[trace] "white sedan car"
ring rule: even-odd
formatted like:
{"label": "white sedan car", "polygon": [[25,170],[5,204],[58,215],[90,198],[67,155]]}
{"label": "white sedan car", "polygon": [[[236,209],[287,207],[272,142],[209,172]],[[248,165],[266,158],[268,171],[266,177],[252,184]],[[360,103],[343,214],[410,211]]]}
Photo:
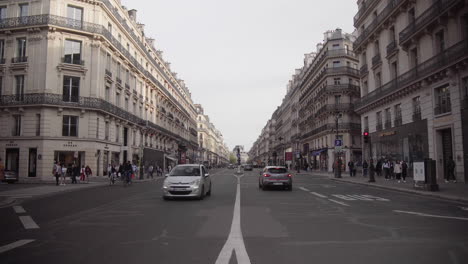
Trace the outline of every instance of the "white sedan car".
{"label": "white sedan car", "polygon": [[200,199],[204,199],[205,195],[210,196],[212,192],[212,185],[210,176],[207,170],[203,165],[195,164],[186,164],[182,165],[178,165],[173,168],[169,174],[167,174],[163,184],[163,197],[164,199],[180,197],[194,197]]}

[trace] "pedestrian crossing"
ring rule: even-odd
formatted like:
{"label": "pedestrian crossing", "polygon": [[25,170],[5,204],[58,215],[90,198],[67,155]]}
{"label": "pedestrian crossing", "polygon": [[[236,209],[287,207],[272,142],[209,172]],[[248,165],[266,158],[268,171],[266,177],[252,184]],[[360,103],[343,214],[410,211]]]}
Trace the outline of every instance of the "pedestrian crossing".
{"label": "pedestrian crossing", "polygon": [[378,202],[388,202],[391,200],[389,199],[380,197],[372,195],[364,194],[335,194],[327,195],[320,193],[311,191],[308,189],[304,187],[299,187],[300,190],[310,193],[310,194],[320,198],[327,199],[335,203],[347,206],[350,206],[344,202],[357,201]]}

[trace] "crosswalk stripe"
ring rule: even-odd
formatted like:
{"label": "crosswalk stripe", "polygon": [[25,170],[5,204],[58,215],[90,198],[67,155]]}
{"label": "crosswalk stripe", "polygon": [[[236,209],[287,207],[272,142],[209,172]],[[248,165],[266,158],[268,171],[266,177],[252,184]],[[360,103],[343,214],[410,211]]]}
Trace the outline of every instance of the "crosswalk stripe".
{"label": "crosswalk stripe", "polygon": [[321,198],[327,198],[327,196],[314,192],[309,192],[312,194]]}
{"label": "crosswalk stripe", "polygon": [[349,195],[347,196],[355,198],[359,200],[371,201],[374,200],[366,197],[363,197],[359,195]]}
{"label": "crosswalk stripe", "polygon": [[361,195],[368,198],[374,199],[378,201],[391,201],[388,199],[379,197],[371,195]]}
{"label": "crosswalk stripe", "polygon": [[27,216],[21,216],[19,217],[25,229],[38,229],[39,227],[34,221],[31,217],[32,216],[25,215]]}
{"label": "crosswalk stripe", "polygon": [[18,214],[22,213],[26,213],[25,209],[21,206],[13,206],[13,208],[15,212],[16,213]]}
{"label": "crosswalk stripe", "polygon": [[356,199],[349,197],[345,195],[334,194],[333,196],[334,196],[341,199],[351,201],[356,200]]}
{"label": "crosswalk stripe", "polygon": [[343,202],[338,201],[333,199],[328,199],[328,200],[341,205],[345,206],[349,206],[349,205]]}

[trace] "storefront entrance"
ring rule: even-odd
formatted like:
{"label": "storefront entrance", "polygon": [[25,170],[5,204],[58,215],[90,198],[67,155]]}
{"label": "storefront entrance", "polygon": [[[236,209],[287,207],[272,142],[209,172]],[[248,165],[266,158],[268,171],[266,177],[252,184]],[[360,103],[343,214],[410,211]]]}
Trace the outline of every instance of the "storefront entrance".
{"label": "storefront entrance", "polygon": [[6,151],[5,170],[14,171],[18,174],[19,170],[19,148],[7,148]]}
{"label": "storefront entrance", "polygon": [[29,151],[28,171],[28,177],[36,177],[37,167],[37,149],[35,148],[30,148]]}
{"label": "storefront entrance", "polygon": [[[75,164],[80,167],[86,164],[84,164],[85,152],[71,151],[55,151],[54,154],[55,160],[62,164],[68,168],[71,168],[73,164]],[[53,166],[51,163],[51,167]]]}

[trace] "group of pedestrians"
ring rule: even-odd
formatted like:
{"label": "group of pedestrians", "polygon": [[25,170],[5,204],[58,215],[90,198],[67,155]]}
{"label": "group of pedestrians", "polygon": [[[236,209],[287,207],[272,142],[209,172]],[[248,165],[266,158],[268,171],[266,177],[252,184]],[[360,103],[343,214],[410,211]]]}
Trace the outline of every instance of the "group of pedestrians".
{"label": "group of pedestrians", "polygon": [[126,163],[114,165],[109,165],[107,169],[108,177],[120,178],[128,183],[131,183],[132,179],[135,178],[135,177],[138,172],[138,167],[134,164],[133,164],[129,161],[126,162]]}
{"label": "group of pedestrians", "polygon": [[147,179],[151,178],[152,179],[154,178],[154,174],[156,171],[156,176],[162,176],[163,172],[162,168],[159,166],[154,167],[152,164],[150,164],[147,169]]}
{"label": "group of pedestrians", "polygon": [[90,167],[84,165],[80,168],[78,165],[74,164],[67,166],[63,163],[56,161],[53,167],[52,174],[55,178],[57,187],[59,185],[66,185],[66,178],[69,177],[71,178],[71,184],[78,184],[77,177],[80,177],[80,182],[89,182],[89,177],[92,176],[92,171]]}
{"label": "group of pedestrians", "polygon": [[[362,163],[362,173],[363,177],[368,177],[368,175],[373,177],[368,181],[375,182],[375,175],[380,176],[384,175],[386,180],[397,180],[399,184],[401,182],[406,182],[406,178],[408,173],[408,166],[405,160],[398,160],[394,161],[387,159],[386,160],[382,159],[378,160],[375,165],[372,158],[368,163],[366,159]],[[349,161],[348,165],[350,177],[356,177],[356,166],[353,161]]]}

